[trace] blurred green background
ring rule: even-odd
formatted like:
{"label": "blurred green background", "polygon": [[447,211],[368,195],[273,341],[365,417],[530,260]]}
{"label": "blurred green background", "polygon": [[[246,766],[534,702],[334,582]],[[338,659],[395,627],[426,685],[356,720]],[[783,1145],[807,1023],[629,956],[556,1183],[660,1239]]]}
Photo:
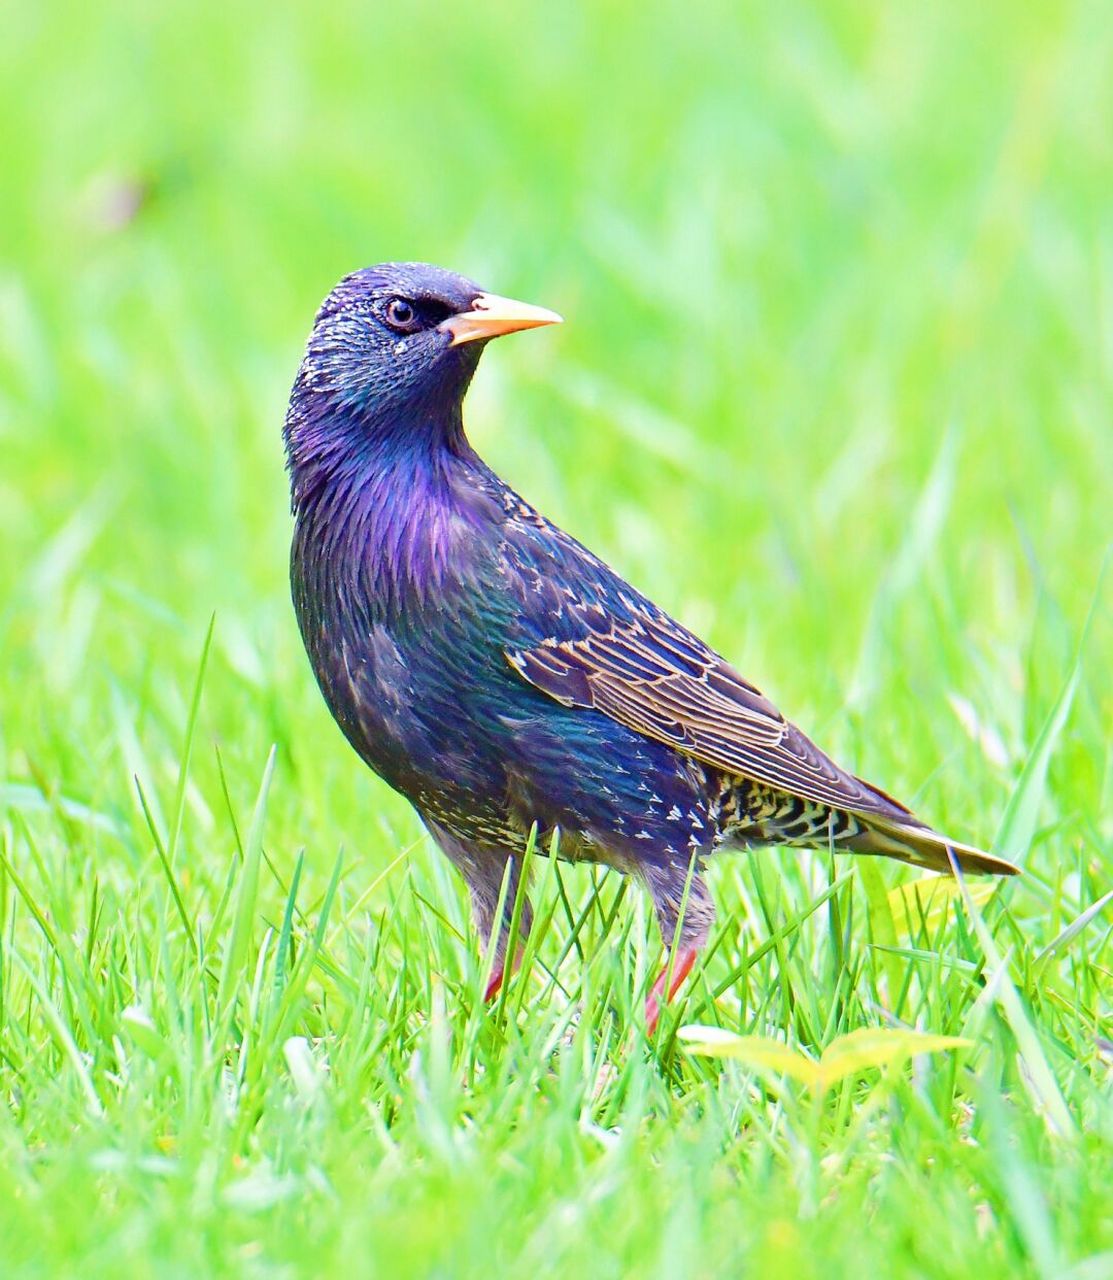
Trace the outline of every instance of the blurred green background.
{"label": "blurred green background", "polygon": [[[214,744],[221,752],[231,804],[246,823],[270,743],[279,750],[268,814],[268,856],[287,876],[300,847],[317,902],[339,848],[353,897],[420,835],[407,806],[363,773],[323,709],[296,636],[285,575],[290,526],[279,436],[286,398],[315,307],[340,274],[378,260],[424,258],[565,314],[565,326],[491,349],[467,405],[473,443],[523,494],[723,651],[825,746],[962,838],[988,843],[1092,622],[1044,792],[1017,910],[1037,949],[1055,935],[1049,897],[1067,876],[1079,910],[1109,887],[1113,615],[1102,577],[1113,511],[1113,22],[1101,0],[1027,5],[494,4],[52,3],[8,9],[0,57],[3,164],[0,185],[0,798],[7,861],[82,915],[91,881],[116,904],[160,875],[136,795],[137,776],[161,827],[172,826],[184,728],[208,618],[217,620],[184,805],[179,860],[200,917],[210,921],[232,850]],[[56,1154],[61,1133],[13,1102],[2,1149]],[[9,878],[3,879],[7,947],[29,955],[35,924]],[[8,1052],[9,1088],[27,1091],[58,1046],[44,1031],[41,1054]],[[85,1178],[87,1150],[56,1186],[92,1216],[109,1192]],[[420,842],[412,857],[442,896],[456,891]],[[1064,1241],[1010,1266],[1084,1255],[1084,1240]],[[76,1257],[92,1236],[40,1257]],[[150,1133],[188,1124],[168,1109]],[[781,1256],[767,1238],[752,1258]]]}

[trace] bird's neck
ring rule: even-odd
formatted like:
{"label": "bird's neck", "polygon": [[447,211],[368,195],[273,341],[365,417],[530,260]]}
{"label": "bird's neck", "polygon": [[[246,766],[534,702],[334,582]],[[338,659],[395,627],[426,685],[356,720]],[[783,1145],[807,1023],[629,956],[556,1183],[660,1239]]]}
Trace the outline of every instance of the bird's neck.
{"label": "bird's neck", "polygon": [[366,416],[333,407],[325,420],[292,403],[291,412],[301,420],[287,423],[287,445],[295,526],[294,567],[316,594],[326,593],[358,610],[389,613],[441,595],[478,568],[476,535],[492,513],[476,482],[485,469],[465,439],[459,407],[450,418],[424,421],[411,415],[404,424],[369,422]]}

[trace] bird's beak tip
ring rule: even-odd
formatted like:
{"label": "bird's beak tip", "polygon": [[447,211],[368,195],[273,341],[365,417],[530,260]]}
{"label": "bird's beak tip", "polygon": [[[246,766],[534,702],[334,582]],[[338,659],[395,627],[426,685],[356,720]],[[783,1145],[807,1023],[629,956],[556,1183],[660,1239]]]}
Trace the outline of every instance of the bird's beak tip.
{"label": "bird's beak tip", "polygon": [[514,332],[563,322],[563,318],[554,311],[497,295],[484,293],[477,296],[468,310],[449,317],[438,328],[452,335],[452,347],[468,342],[491,338]]}

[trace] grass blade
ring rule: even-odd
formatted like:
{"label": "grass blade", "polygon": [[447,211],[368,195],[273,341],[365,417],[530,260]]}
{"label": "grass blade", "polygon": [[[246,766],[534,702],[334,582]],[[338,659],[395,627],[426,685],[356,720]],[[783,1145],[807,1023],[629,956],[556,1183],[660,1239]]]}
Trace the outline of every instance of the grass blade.
{"label": "grass blade", "polygon": [[276,748],[272,746],[267,759],[244,849],[244,858],[239,877],[239,886],[229,941],[223,958],[217,1000],[218,1017],[229,1016],[238,985],[242,978],[255,915],[261,859],[262,837],[267,802],[276,759]]}

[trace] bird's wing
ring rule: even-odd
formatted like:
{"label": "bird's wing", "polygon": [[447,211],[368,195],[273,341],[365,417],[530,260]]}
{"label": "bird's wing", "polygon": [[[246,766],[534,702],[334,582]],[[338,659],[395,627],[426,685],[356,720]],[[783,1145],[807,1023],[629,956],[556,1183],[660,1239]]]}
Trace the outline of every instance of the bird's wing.
{"label": "bird's wing", "polygon": [[519,501],[505,525],[502,570],[518,609],[512,644],[506,650],[507,659],[525,680],[566,706],[596,709],[639,733],[662,742],[725,773],[753,778],[804,797],[863,813],[914,823],[911,813],[885,793],[841,769],[778,711],[774,704],[706,644],[633,589],[581,545]]}

